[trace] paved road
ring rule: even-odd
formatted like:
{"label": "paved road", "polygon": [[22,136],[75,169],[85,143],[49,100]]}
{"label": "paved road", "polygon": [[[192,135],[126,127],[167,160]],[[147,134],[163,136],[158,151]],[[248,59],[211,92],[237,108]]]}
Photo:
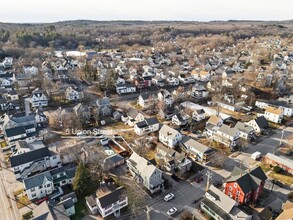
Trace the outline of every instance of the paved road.
{"label": "paved road", "polygon": [[[1,159],[0,178],[0,220],[17,220],[21,219],[18,209],[14,200],[13,189],[13,184],[12,184],[7,180],[6,176],[10,174],[8,172],[4,167],[3,169],[4,165]],[[0,152],[1,156],[2,158],[2,152],[1,154]]]}

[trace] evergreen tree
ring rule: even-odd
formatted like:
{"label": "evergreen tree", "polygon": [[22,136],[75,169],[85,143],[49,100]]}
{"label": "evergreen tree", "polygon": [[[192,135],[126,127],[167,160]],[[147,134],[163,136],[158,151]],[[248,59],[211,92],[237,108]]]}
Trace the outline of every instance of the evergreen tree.
{"label": "evergreen tree", "polygon": [[73,190],[75,191],[81,195],[85,195],[87,193],[88,185],[91,184],[91,177],[89,169],[86,166],[83,161],[80,161],[76,170],[75,176],[73,184]]}

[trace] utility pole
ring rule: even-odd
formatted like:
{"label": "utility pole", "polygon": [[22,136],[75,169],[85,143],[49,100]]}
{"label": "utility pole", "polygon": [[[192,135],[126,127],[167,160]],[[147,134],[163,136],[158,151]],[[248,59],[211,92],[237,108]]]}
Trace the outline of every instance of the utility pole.
{"label": "utility pole", "polygon": [[210,182],[212,178],[213,174],[212,175],[211,171],[208,170],[206,173],[207,178],[208,176],[207,180],[206,191],[208,191],[210,184]]}
{"label": "utility pole", "polygon": [[151,211],[148,205],[146,205],[147,212],[146,210],[147,214],[147,220],[150,220],[150,216],[149,212]]}

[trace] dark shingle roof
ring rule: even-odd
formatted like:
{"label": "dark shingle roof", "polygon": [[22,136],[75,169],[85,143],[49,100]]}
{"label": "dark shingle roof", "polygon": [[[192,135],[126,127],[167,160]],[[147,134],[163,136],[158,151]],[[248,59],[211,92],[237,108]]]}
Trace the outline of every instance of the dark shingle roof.
{"label": "dark shingle roof", "polygon": [[45,157],[50,156],[50,152],[48,148],[46,147],[31,151],[25,153],[10,157],[11,166],[14,167],[30,162],[35,161],[39,159],[41,159]]}
{"label": "dark shingle roof", "polygon": [[261,117],[257,117],[255,120],[256,122],[260,128],[265,129],[269,128],[269,125],[265,117],[263,116],[259,116]]}
{"label": "dark shingle roof", "polygon": [[20,126],[18,127],[7,129],[5,131],[7,137],[11,137],[23,134],[26,134],[25,130],[23,126]]}
{"label": "dark shingle roof", "polygon": [[104,208],[114,203],[119,200],[122,195],[123,197],[124,191],[125,193],[125,188],[122,186],[116,189],[112,192],[105,195],[99,198],[100,203],[102,208]]}
{"label": "dark shingle roof", "polygon": [[48,172],[41,173],[41,174],[30,177],[23,180],[24,185],[26,190],[37,187],[38,186],[39,186],[43,185],[45,177],[46,178],[49,180],[52,180],[52,175],[51,177],[50,171],[46,171]]}

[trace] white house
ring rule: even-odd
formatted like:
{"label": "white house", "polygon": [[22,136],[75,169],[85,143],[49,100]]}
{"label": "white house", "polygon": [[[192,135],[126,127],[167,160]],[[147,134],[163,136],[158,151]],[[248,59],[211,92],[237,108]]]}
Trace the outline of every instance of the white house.
{"label": "white house", "polygon": [[192,97],[197,98],[204,98],[208,97],[209,93],[209,92],[205,87],[205,86],[199,84],[195,84],[192,88],[191,95]]}
{"label": "white house", "polygon": [[129,93],[133,93],[136,92],[136,86],[132,84],[117,84],[116,87],[116,92],[120,95]]}
{"label": "white house", "polygon": [[54,190],[54,184],[53,179],[49,170],[46,172],[42,173],[35,176],[30,177],[23,180],[24,187],[29,200],[38,199],[39,199],[51,194]]}
{"label": "white house", "polygon": [[143,121],[139,122],[134,125],[134,132],[139,135],[147,134],[153,132],[158,131],[159,129],[160,124],[156,117],[152,118],[146,119]]}
{"label": "white house", "polygon": [[252,126],[255,132],[255,133],[259,134],[264,131],[268,129],[269,127],[269,125],[267,119],[263,116],[259,116],[261,117],[257,117],[257,118],[252,120],[248,122],[246,122],[246,124]]}
{"label": "white house", "polygon": [[154,165],[144,158],[138,155],[137,153],[133,152],[131,156],[127,161],[127,165],[128,165],[130,173],[131,173],[138,183],[142,183],[144,187],[145,187],[151,192],[149,193],[154,193],[163,189],[164,187],[164,181],[162,178],[162,171],[155,167]]}
{"label": "white house", "polygon": [[166,147],[162,145],[158,145],[157,147],[157,151],[156,158],[165,160],[163,161],[166,163],[164,164],[166,169],[171,172],[177,170],[182,174],[189,171],[190,170],[192,165],[192,161],[190,160],[185,156],[170,148]]}
{"label": "white house", "polygon": [[138,101],[137,104],[141,106],[143,108],[147,108],[151,106],[153,104],[155,104],[156,98],[154,95],[145,93],[143,94],[142,94],[138,97]]}
{"label": "white house", "polygon": [[205,115],[205,111],[203,109],[200,109],[193,111],[192,115],[192,119],[197,120],[195,121],[200,121],[204,120],[206,116]]}
{"label": "white house", "polygon": [[174,99],[168,90],[160,90],[158,94],[158,99],[159,101],[163,101],[165,104],[170,106],[171,105],[174,103]]}
{"label": "white house", "polygon": [[31,96],[30,102],[31,102],[32,107],[36,108],[39,107],[44,107],[48,106],[48,99],[46,95],[45,96],[44,92],[39,89],[34,90]]}
{"label": "white house", "polygon": [[174,148],[177,143],[182,139],[182,134],[178,131],[166,125],[163,125],[160,130],[159,133],[159,141],[163,143],[165,145],[171,148]]}
{"label": "white house", "polygon": [[206,146],[187,136],[184,136],[180,142],[183,150],[188,153],[190,157],[201,162],[205,163],[209,162],[212,156],[212,154],[213,150],[210,148]]}
{"label": "white house", "polygon": [[236,146],[240,137],[240,133],[238,129],[236,128],[232,128],[225,124],[222,124],[216,131],[213,135],[212,138],[213,140],[221,143],[227,146],[232,148]]}
{"label": "white house", "polygon": [[103,218],[105,218],[113,214],[115,217],[119,217],[120,213],[120,210],[128,205],[128,199],[125,188],[122,186],[118,187],[113,183],[109,182],[101,185],[98,189],[94,195],[89,196],[85,198],[87,207],[88,207],[92,214],[97,214],[97,210]]}
{"label": "white house", "polygon": [[179,114],[175,114],[172,118],[172,123],[178,126],[181,126],[186,124],[187,123],[186,119],[182,117],[183,116]]}
{"label": "white house", "polygon": [[284,98],[280,98],[277,100],[257,100],[254,105],[260,108],[265,109],[270,106],[272,107],[281,109],[283,113],[283,115],[290,117],[293,116],[293,105],[292,105],[290,97],[282,97]]}
{"label": "white house", "polygon": [[65,91],[65,95],[66,99],[70,101],[79,100],[83,98],[83,94],[82,92],[78,92],[78,91],[72,88],[72,86],[68,86]]}
{"label": "white house", "polygon": [[283,117],[283,113],[282,109],[276,108],[269,106],[265,109],[264,117],[269,121],[279,124],[282,122]]}
{"label": "white house", "polygon": [[238,129],[240,133],[240,137],[246,140],[250,139],[254,137],[254,128],[251,126],[242,122],[238,121],[234,127]]}
{"label": "white house", "polygon": [[18,179],[23,179],[30,175],[30,174],[42,171],[48,169],[46,168],[50,168],[58,166],[61,162],[60,156],[49,151],[50,150],[46,147],[42,147],[44,148],[37,149],[17,155],[9,157],[11,165],[17,180]]}
{"label": "white house", "polygon": [[144,121],[144,116],[139,112],[135,109],[130,109],[127,114],[128,119],[127,123],[129,124],[127,125],[133,126],[137,123],[143,121]]}

